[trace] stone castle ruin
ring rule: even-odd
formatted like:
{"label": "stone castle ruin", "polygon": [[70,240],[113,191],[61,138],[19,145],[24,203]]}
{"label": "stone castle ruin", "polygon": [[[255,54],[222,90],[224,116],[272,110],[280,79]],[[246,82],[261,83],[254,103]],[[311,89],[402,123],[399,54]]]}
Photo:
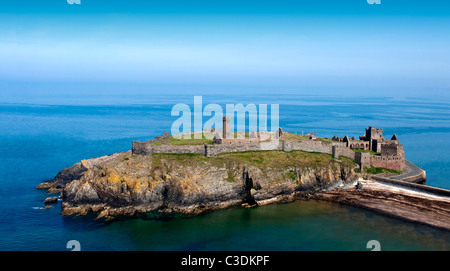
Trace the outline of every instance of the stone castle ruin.
{"label": "stone castle ruin", "polygon": [[132,153],[139,155],[152,155],[156,153],[186,153],[201,154],[207,157],[213,157],[222,153],[233,152],[256,151],[278,150],[288,152],[294,150],[313,152],[327,153],[336,158],[344,156],[354,160],[359,164],[361,169],[371,166],[397,170],[403,170],[405,167],[405,156],[402,145],[400,145],[396,135],[394,134],[391,139],[385,139],[382,134],[383,130],[370,126],[366,130],[365,135],[360,136],[358,140],[353,137],[349,138],[346,134],[343,138],[334,136],[332,139],[318,138],[313,132],[306,137],[297,138],[296,135],[285,132],[280,128],[275,132],[252,132],[247,135],[243,132],[231,133],[230,128],[231,117],[223,117],[223,130],[213,129],[195,132],[193,133],[208,133],[213,134],[212,142],[207,144],[176,145],[169,142],[171,136],[167,133],[152,140],[145,142],[132,141]]}
{"label": "stone castle ruin", "polygon": [[213,141],[214,144],[234,145],[239,144],[252,144],[262,142],[266,142],[275,140],[280,137],[281,130],[279,129],[278,133],[267,133],[269,132],[261,133],[257,133],[254,131],[249,134],[248,138],[245,137],[245,133],[236,133],[236,137],[230,133],[230,127],[231,117],[223,117],[223,128],[222,133],[218,132],[215,133]]}
{"label": "stone castle ruin", "polygon": [[344,143],[346,148],[356,151],[355,156],[355,160],[360,164],[361,168],[371,166],[399,170],[403,170],[405,166],[405,154],[403,149],[403,145],[399,144],[399,140],[395,134],[389,139],[384,138],[383,133],[383,129],[378,129],[372,126],[369,126],[364,135],[359,136],[359,140],[356,140],[354,137],[350,138],[346,135],[342,138],[334,136],[331,140]]}

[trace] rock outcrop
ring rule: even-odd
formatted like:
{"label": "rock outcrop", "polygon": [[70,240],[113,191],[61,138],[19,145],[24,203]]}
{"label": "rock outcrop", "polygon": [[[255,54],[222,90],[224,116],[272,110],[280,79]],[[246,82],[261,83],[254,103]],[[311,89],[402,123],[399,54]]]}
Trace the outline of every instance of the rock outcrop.
{"label": "rock outcrop", "polygon": [[63,215],[95,213],[100,217],[132,216],[152,212],[169,213],[196,214],[206,211],[224,208],[232,205],[245,204],[249,206],[279,201],[292,200],[296,193],[310,193],[323,190],[340,185],[353,185],[360,176],[353,171],[358,165],[349,159],[335,159],[327,154],[308,153],[299,151],[288,152],[276,151],[266,151],[224,154],[217,157],[207,158],[202,155],[188,154],[162,154],[151,156],[132,155],[131,151],[82,161],[58,173],[53,180],[39,185],[38,189],[45,189],[49,192],[61,192]]}
{"label": "rock outcrop", "polygon": [[58,199],[57,197],[48,197],[43,201],[45,205],[46,204],[50,204],[57,203]]}

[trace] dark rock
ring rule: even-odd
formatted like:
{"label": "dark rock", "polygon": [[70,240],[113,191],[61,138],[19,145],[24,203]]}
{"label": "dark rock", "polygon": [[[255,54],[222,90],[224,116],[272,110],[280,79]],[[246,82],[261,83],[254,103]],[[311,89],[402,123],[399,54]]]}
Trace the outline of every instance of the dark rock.
{"label": "dark rock", "polygon": [[47,181],[49,182],[45,182],[40,184],[35,188],[40,189],[48,189],[55,183],[51,181]]}
{"label": "dark rock", "polygon": [[57,203],[58,199],[57,197],[48,197],[44,200],[44,204],[50,204]]}

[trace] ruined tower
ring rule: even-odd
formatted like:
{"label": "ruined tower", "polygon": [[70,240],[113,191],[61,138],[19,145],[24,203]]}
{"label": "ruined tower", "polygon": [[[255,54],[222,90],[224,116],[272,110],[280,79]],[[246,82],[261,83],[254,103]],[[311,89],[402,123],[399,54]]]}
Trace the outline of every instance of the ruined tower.
{"label": "ruined tower", "polygon": [[381,147],[381,143],[382,143],[384,139],[383,134],[383,129],[377,129],[377,128],[373,126],[369,126],[368,130],[367,128],[365,134],[366,135],[360,136],[360,140],[368,141],[369,143],[369,150],[375,151],[376,152],[380,152]]}
{"label": "ruined tower", "polygon": [[223,134],[222,138],[225,139],[231,138],[230,133],[230,122],[231,118],[229,117],[223,117]]}

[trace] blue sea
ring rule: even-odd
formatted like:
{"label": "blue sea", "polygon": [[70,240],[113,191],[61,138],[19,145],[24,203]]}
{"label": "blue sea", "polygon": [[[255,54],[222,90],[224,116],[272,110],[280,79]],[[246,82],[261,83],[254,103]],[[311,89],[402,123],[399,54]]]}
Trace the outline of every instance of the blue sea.
{"label": "blue sea", "polygon": [[[367,250],[366,245],[369,240],[379,240],[382,250],[450,250],[450,233],[378,215],[371,212],[333,203],[313,201],[301,201],[285,204],[277,204],[249,209],[235,207],[208,213],[195,217],[178,217],[151,219],[130,219],[108,222],[96,220],[94,216],[72,217],[60,217],[61,201],[49,210],[43,208],[43,200],[48,196],[45,191],[35,189],[38,184],[51,179],[61,170],[81,160],[130,150],[132,140],[147,140],[168,131],[176,117],[170,115],[172,105],[184,102],[193,108],[194,95],[87,95],[71,96],[46,96],[20,100],[0,99],[0,250],[67,250],[66,245],[69,240],[79,240],[82,250]],[[203,95],[203,104],[280,104],[280,125],[284,130],[295,133],[314,133],[319,136],[327,137],[348,135],[358,137],[370,125],[384,129],[384,136],[389,137],[395,133],[404,147],[407,159],[426,170],[428,185],[450,189],[450,103],[448,98],[350,97],[333,96],[268,94],[259,96],[245,95]]]}

